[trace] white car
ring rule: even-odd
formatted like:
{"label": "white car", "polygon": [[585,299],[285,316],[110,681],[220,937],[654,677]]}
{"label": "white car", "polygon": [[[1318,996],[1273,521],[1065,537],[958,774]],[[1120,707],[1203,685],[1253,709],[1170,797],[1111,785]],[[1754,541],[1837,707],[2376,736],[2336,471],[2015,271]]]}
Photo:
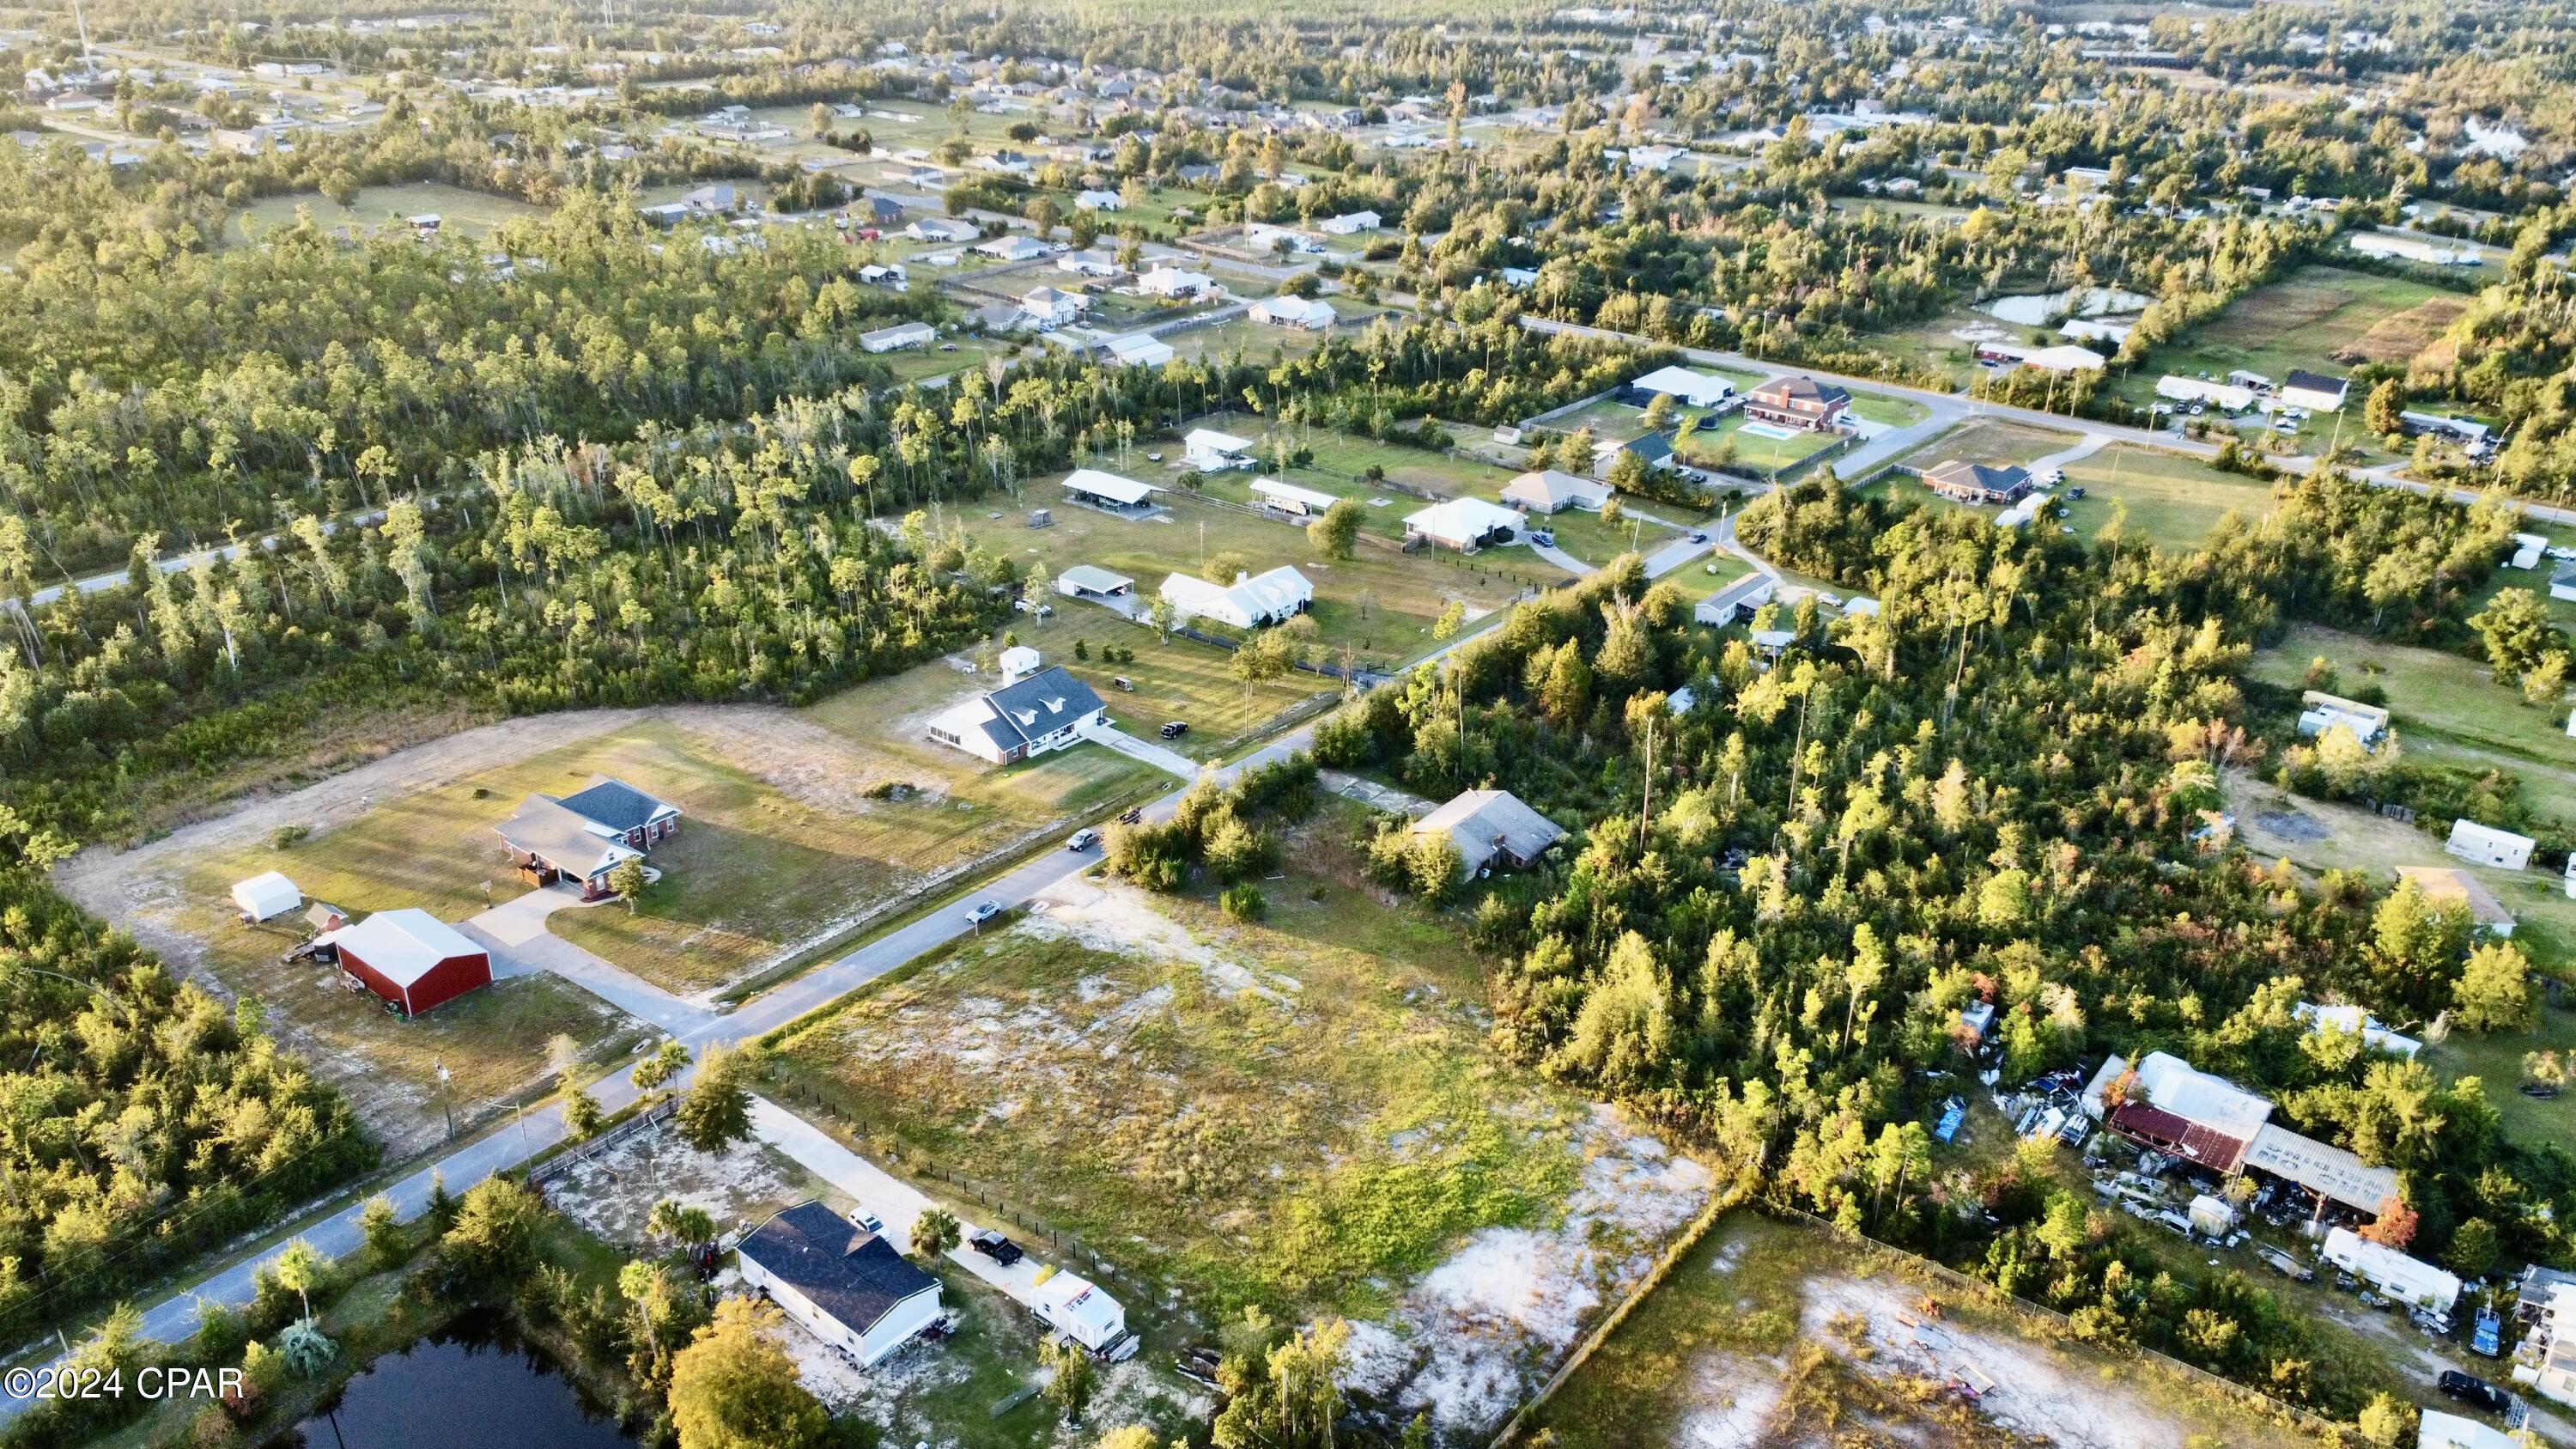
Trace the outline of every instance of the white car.
{"label": "white car", "polygon": [[970,908],[966,914],[968,925],[979,926],[1001,914],[1003,909],[999,902],[988,898],[978,902]]}

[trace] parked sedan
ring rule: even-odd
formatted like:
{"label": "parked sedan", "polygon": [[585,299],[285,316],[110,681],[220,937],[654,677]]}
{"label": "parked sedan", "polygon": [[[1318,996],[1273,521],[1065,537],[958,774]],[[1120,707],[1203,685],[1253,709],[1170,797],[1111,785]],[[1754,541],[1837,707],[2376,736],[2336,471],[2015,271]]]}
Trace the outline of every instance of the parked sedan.
{"label": "parked sedan", "polygon": [[2498,1414],[2508,1413],[2515,1402],[2511,1394],[2480,1378],[2457,1370],[2443,1370],[2436,1381],[2441,1392],[2454,1400]]}

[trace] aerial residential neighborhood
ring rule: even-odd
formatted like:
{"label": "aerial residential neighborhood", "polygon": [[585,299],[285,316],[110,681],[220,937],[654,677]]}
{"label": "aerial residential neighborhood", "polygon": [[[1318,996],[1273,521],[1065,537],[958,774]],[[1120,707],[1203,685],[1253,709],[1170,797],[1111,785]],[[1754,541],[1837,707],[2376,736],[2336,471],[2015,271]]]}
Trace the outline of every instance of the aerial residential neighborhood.
{"label": "aerial residential neighborhood", "polygon": [[0,18],[0,1171],[0,1449],[255,1445],[736,1449],[2576,1448],[2576,390],[2573,15],[2550,3],[1245,7],[314,7],[82,4]]}

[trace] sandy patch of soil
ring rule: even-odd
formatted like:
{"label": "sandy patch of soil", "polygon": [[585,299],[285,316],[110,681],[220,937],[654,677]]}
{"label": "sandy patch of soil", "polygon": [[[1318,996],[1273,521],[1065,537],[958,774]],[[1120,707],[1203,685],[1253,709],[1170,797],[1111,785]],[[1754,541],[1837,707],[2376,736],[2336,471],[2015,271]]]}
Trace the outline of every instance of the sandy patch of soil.
{"label": "sandy patch of soil", "polygon": [[646,1223],[654,1204],[665,1197],[708,1211],[724,1231],[748,1230],[776,1211],[809,1197],[799,1173],[758,1142],[733,1143],[717,1154],[701,1153],[677,1137],[666,1124],[621,1140],[547,1182],[548,1201],[599,1238],[634,1249],[662,1246],[648,1242]]}
{"label": "sandy patch of soil", "polygon": [[1680,1425],[1675,1436],[1676,1449],[1757,1449],[1770,1441],[1770,1427],[1784,1397],[1788,1366],[1776,1359],[1760,1359],[1719,1352],[1700,1360],[1692,1369],[1694,1403],[1700,1405]]}
{"label": "sandy patch of soil", "polygon": [[1041,910],[1029,914],[1014,928],[1043,939],[1070,940],[1088,949],[1167,962],[1184,962],[1199,968],[1214,988],[1231,993],[1249,991],[1278,1004],[1302,987],[1292,976],[1262,970],[1217,945],[1201,939],[1156,908],[1144,892],[1122,883],[1071,881],[1051,890]]}
{"label": "sandy patch of soil", "polygon": [[1858,1369],[1878,1377],[1912,1376],[1944,1381],[1963,1365],[1995,1383],[1978,1405],[1988,1419],[2020,1436],[2040,1436],[2063,1449],[2188,1449],[2191,1434],[2130,1387],[2085,1369],[2036,1342],[1924,1319],[1917,1311],[1921,1290],[1900,1281],[1825,1277],[1807,1283],[1801,1324],[1804,1335],[1819,1342],[1844,1341],[1857,1351],[1849,1356]]}
{"label": "sandy patch of soil", "polygon": [[1481,1431],[1508,1413],[1564,1356],[1600,1309],[1624,1296],[1648,1272],[1662,1243],[1706,1205],[1714,1180],[1698,1162],[1677,1156],[1651,1135],[1629,1131],[1613,1110],[1603,1106],[1584,1129],[1585,1168],[1582,1183],[1553,1227],[1484,1229],[1406,1293],[1388,1321],[1353,1325],[1348,1385],[1388,1408],[1398,1422],[1426,1409],[1445,1436]]}

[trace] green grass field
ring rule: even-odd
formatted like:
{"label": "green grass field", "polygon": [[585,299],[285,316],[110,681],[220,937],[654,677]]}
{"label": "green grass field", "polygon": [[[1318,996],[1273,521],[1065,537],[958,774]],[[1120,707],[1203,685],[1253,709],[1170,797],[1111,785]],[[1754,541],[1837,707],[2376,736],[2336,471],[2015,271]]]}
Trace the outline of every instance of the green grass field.
{"label": "green grass field", "polygon": [[[1169,572],[1198,573],[1204,559],[1230,552],[1241,554],[1253,573],[1291,563],[1308,577],[1317,594],[1313,614],[1323,645],[1337,654],[1347,646],[1360,662],[1399,665],[1435,647],[1432,625],[1453,600],[1463,603],[1472,619],[1501,606],[1527,587],[1563,582],[1564,573],[1522,549],[1504,549],[1468,558],[1437,551],[1408,556],[1380,543],[1364,542],[1350,560],[1319,558],[1302,527],[1208,504],[1175,487],[1162,520],[1124,519],[1065,503],[1042,481],[1023,489],[1030,502],[1050,501],[1055,525],[1028,531],[1013,514],[983,526],[1013,533],[1002,542],[1024,562],[1041,562],[1053,575],[1078,562],[1098,565],[1135,579],[1138,592],[1151,597]],[[1113,638],[1143,652],[1153,633],[1090,604],[1058,599],[1058,620],[1096,618],[1087,628],[1094,643]],[[1386,509],[1371,509],[1373,532],[1382,527],[1377,514],[1399,519],[1422,504],[1398,493]],[[1164,476],[1139,456],[1131,461],[1132,477]],[[1353,484],[1325,480],[1335,491],[1362,494]]]}
{"label": "green grass field", "polygon": [[[1386,478],[1410,488],[1449,497],[1472,496],[1493,499],[1516,474],[1513,470],[1481,461],[1312,428],[1300,428],[1293,440],[1313,453],[1312,466],[1282,474],[1265,458],[1258,472],[1347,496],[1373,496],[1363,478],[1369,466],[1382,468]],[[1256,440],[1266,453],[1275,435],[1269,420],[1246,412],[1226,412],[1201,419],[1191,424]],[[1322,476],[1320,482],[1298,476],[1307,472]]]}
{"label": "green grass field", "polygon": [[2081,440],[2077,434],[1995,417],[1977,417],[1951,428],[1891,461],[1896,465],[1924,469],[1952,460],[1994,464],[2028,465],[2040,458],[2073,446]]}
{"label": "green grass field", "polygon": [[1271,914],[1262,926],[1228,925],[1198,898],[1145,897],[1126,889],[969,943],[874,989],[784,1042],[780,1056],[795,1077],[862,1119],[864,1136],[989,1184],[1064,1232],[1114,1249],[1124,1265],[1219,1305],[1253,1299],[1359,1313],[1384,1307],[1400,1278],[1427,1269],[1459,1234],[1485,1224],[1532,1222],[1571,1187],[1581,1167],[1571,1137],[1588,1115],[1582,1103],[1493,1061],[1472,1004],[1482,998],[1472,958],[1441,916],[1386,902],[1358,880],[1355,807],[1334,804],[1287,849],[1288,877],[1263,883]]}
{"label": "green grass field", "polygon": [[415,182],[397,185],[361,187],[351,204],[345,208],[318,193],[296,193],[263,198],[233,212],[226,229],[227,241],[244,241],[252,232],[294,225],[300,210],[309,210],[316,225],[327,229],[347,225],[366,230],[403,227],[409,216],[428,213],[441,215],[443,228],[480,238],[511,221],[544,214],[545,209],[511,198],[435,182]]}
{"label": "green grass field", "polygon": [[2063,467],[2067,485],[2087,488],[2087,498],[2071,503],[2067,525],[2088,539],[2113,519],[2116,504],[2125,508],[2127,528],[2169,551],[2195,549],[2223,516],[2232,511],[2251,519],[2266,515],[2271,507],[2268,485],[2180,455],[2118,442]]}

